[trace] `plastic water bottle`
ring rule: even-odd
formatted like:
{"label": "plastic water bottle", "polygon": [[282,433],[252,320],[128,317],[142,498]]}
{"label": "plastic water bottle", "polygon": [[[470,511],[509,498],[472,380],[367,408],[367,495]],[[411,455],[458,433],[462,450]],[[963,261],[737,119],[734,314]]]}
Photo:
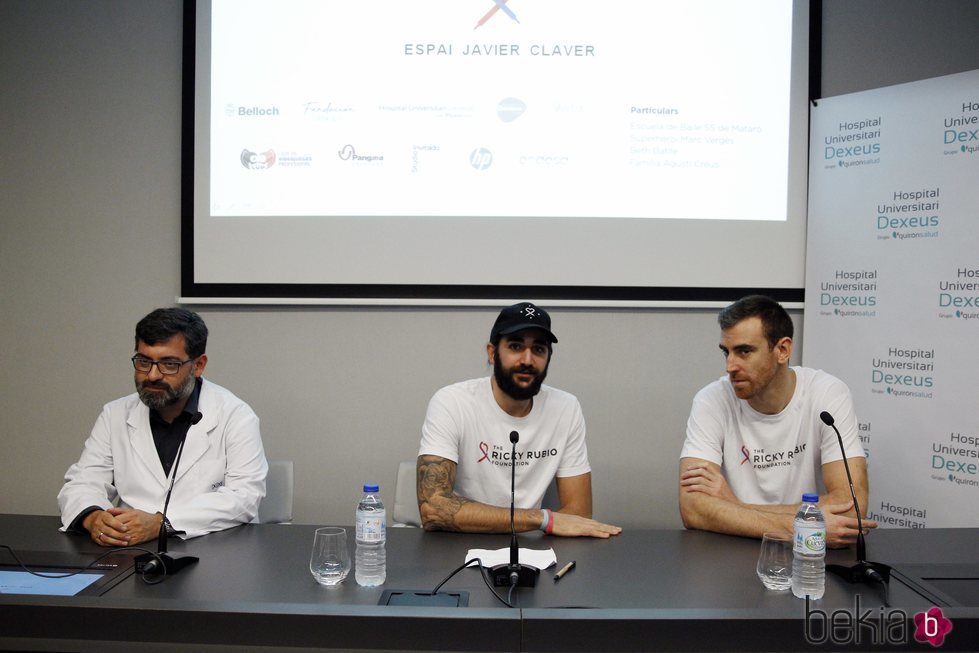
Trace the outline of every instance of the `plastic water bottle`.
{"label": "plastic water bottle", "polygon": [[375,484],[366,484],[362,487],[364,493],[357,507],[356,514],[356,536],[355,577],[358,585],[371,587],[383,584],[386,577],[386,557],[385,546],[386,538],[385,509],[378,493],[379,486]]}
{"label": "plastic water bottle", "polygon": [[801,599],[808,595],[813,600],[819,599],[824,595],[825,574],[826,523],[818,504],[818,495],[806,493],[802,498],[803,502],[794,519],[794,552],[791,582],[792,593]]}

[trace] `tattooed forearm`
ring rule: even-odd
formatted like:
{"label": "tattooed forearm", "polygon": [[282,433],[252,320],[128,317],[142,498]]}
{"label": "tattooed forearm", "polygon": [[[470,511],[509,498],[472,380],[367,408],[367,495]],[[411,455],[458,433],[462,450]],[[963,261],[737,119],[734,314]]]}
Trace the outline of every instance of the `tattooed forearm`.
{"label": "tattooed forearm", "polygon": [[426,455],[418,458],[416,467],[417,475],[417,487],[419,503],[430,498],[435,494],[448,495],[452,493],[455,481],[457,464],[451,461],[437,456]]}
{"label": "tattooed forearm", "polygon": [[422,520],[425,530],[441,530],[462,532],[462,528],[457,519],[457,515],[464,505],[472,501],[463,497],[453,495],[448,497],[439,498],[429,502],[425,514],[427,518]]}
{"label": "tattooed forearm", "polygon": [[457,515],[464,505],[472,501],[455,494],[454,489],[457,463],[440,457],[427,455],[418,457],[416,469],[417,477],[417,497],[423,525],[426,530],[437,530],[460,531],[461,527],[457,520]]}

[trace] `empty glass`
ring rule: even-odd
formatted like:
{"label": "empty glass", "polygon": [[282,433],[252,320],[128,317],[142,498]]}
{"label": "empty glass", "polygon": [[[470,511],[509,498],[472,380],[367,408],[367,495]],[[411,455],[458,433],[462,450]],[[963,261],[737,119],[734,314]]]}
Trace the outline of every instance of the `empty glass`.
{"label": "empty glass", "polygon": [[791,536],[777,533],[764,533],[757,565],[757,573],[766,588],[774,590],[788,590],[791,585],[791,576],[793,561],[793,540]]}
{"label": "empty glass", "polygon": [[316,581],[323,585],[334,586],[342,582],[347,576],[351,568],[351,562],[347,545],[346,532],[344,528],[336,527],[323,527],[315,531],[313,547],[310,562],[310,570]]}

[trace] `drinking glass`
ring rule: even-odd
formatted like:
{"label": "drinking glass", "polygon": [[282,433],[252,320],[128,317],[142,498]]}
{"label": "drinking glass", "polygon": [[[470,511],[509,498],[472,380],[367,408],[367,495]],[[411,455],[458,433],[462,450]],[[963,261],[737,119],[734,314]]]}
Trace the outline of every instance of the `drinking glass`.
{"label": "drinking glass", "polygon": [[777,533],[764,533],[757,565],[757,573],[766,588],[774,590],[786,590],[790,588],[793,559],[793,541],[791,536]]}
{"label": "drinking glass", "polygon": [[347,576],[351,568],[351,562],[347,546],[346,529],[339,527],[323,527],[315,531],[313,546],[310,562],[310,570],[316,581],[323,585],[334,586],[342,582]]}

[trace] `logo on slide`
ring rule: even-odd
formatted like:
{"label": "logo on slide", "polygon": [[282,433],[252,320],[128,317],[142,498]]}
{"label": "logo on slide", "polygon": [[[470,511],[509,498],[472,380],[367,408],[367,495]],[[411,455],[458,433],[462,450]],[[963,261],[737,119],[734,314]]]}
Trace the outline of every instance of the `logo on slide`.
{"label": "logo on slide", "polygon": [[[419,145],[412,145],[411,159],[412,163],[411,172],[416,174],[419,170],[419,160],[421,152],[438,152],[441,150],[440,145],[433,144]],[[428,157],[427,153],[425,156]]]}
{"label": "logo on slide", "polygon": [[228,117],[267,117],[277,116],[281,113],[276,105],[263,107],[257,106],[246,107],[229,103],[225,105],[225,115]]}
{"label": "logo on slide", "polygon": [[483,25],[488,21],[499,11],[501,11],[516,23],[520,22],[515,14],[507,5],[507,0],[493,0],[494,6],[481,17],[474,28],[477,29]]}
{"label": "logo on slide", "polygon": [[258,170],[270,168],[276,163],[276,153],[271,149],[261,153],[258,153],[243,149],[240,156],[240,161],[245,168],[253,170]]}
{"label": "logo on slide", "polygon": [[526,104],[520,99],[509,97],[500,101],[497,106],[497,114],[500,120],[505,123],[512,122],[521,116],[526,110]]}
{"label": "logo on slide", "polygon": [[493,157],[492,152],[486,148],[477,148],[472,151],[469,157],[470,164],[474,169],[482,171],[487,169],[492,165]]}
{"label": "logo on slide", "polygon": [[362,155],[357,153],[353,145],[347,144],[338,151],[339,158],[344,161],[350,161],[360,163],[376,163],[384,161],[384,156],[378,154]]}

